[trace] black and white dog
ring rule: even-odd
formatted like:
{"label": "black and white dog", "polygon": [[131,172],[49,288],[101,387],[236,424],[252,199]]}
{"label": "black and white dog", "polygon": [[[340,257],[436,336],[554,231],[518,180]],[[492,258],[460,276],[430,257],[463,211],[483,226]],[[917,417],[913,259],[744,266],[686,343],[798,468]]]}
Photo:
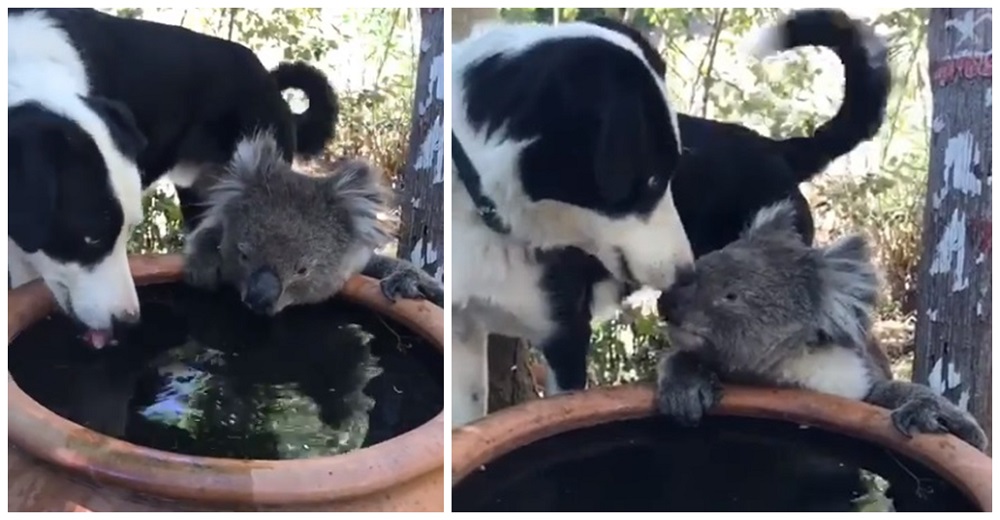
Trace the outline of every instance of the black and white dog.
{"label": "black and white dog", "polygon": [[673,201],[671,182],[680,156],[681,144],[676,115],[669,104],[662,74],[656,70],[656,52],[642,39],[629,38],[625,26],[578,23],[558,25],[502,25],[478,28],[471,37],[452,46],[452,80],[451,115],[453,128],[452,219],[452,303],[453,423],[458,426],[486,414],[486,345],[489,332],[538,340],[547,338],[559,327],[543,291],[545,249],[576,246],[600,259],[601,264],[618,266],[633,283],[666,288],[672,284],[677,270],[691,266],[693,255]]}
{"label": "black and white dog", "polygon": [[[844,101],[836,116],[810,136],[778,140],[767,138],[742,126],[678,114],[678,124],[684,150],[671,183],[673,201],[695,258],[735,241],[759,209],[782,199],[792,198],[798,217],[796,224],[804,239],[811,243],[814,231],[810,208],[797,186],[820,172],[833,160],[873,137],[884,120],[891,79],[885,44],[867,27],[837,10],[800,10],[758,35],[755,53],[761,56],[790,48],[810,45],[828,47],[836,52],[845,66],[846,85]],[[456,266],[469,259],[472,284],[490,282],[491,298],[517,302],[508,305],[532,318],[535,328],[507,334],[527,338],[541,350],[552,372],[547,379],[549,394],[586,387],[586,364],[593,318],[608,318],[638,286],[628,263],[593,254],[581,247],[555,248],[531,253],[530,260],[518,263],[519,271],[511,270],[509,261],[474,266],[483,260],[465,252],[456,220],[453,244]],[[464,385],[453,389],[453,415],[457,426],[481,416],[485,405],[485,358],[459,358],[456,350],[453,365],[453,382]],[[669,253],[679,235],[676,229],[665,228],[654,231],[649,243]],[[616,28],[640,46],[645,42],[640,33],[612,22],[598,20],[597,25]],[[646,55],[659,78],[665,76],[665,63],[654,51]],[[466,303],[471,321],[481,309]],[[455,280],[453,294],[461,294],[464,288]]]}
{"label": "black and white dog", "polygon": [[[140,310],[127,262],[126,247],[130,229],[142,219],[141,190],[166,174],[177,186],[187,229],[193,229],[201,212],[195,190],[188,189],[203,171],[215,171],[229,162],[237,141],[259,129],[271,129],[285,156],[317,154],[333,136],[338,113],[337,99],[324,74],[302,63],[285,63],[269,73],[247,47],[175,26],[117,17],[88,9],[8,9],[9,228],[8,233],[10,283],[16,287],[41,276],[61,307],[88,328],[87,339],[98,348],[110,340],[114,323],[137,321]],[[301,88],[309,99],[309,110],[295,116],[280,93],[286,88]]]}

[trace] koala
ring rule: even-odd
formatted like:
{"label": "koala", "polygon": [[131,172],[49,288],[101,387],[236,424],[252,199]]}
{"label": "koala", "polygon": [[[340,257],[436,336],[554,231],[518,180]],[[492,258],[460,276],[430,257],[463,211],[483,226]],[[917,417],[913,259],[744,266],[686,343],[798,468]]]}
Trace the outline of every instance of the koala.
{"label": "koala", "polygon": [[660,411],[681,424],[694,425],[721,399],[720,380],[744,384],[803,388],[866,402],[892,410],[892,421],[901,434],[950,432],[984,452],[989,444],[984,432],[971,415],[927,387],[893,379],[887,362],[880,361],[871,333],[880,280],[866,240],[860,235],[848,235],[824,247],[810,247],[798,236],[794,226],[795,212],[788,200],[763,208],[738,240],[697,260],[693,269],[684,272],[658,302],[658,310],[672,348],[662,355],[657,368],[657,403]]}
{"label": "koala", "polygon": [[220,173],[206,190],[207,206],[204,219],[190,234],[185,245],[185,279],[191,285],[210,290],[226,283],[238,290],[246,306],[257,313],[273,316],[288,306],[321,302],[335,295],[350,277],[359,273],[379,279],[383,294],[393,302],[398,298],[427,298],[442,307],[444,290],[434,278],[409,262],[373,253],[391,239],[388,224],[378,217],[379,213],[387,213],[388,189],[383,185],[380,172],[364,161],[343,160],[329,176],[309,176],[296,172],[282,156],[274,138],[268,132],[260,132],[240,142],[226,171]]}

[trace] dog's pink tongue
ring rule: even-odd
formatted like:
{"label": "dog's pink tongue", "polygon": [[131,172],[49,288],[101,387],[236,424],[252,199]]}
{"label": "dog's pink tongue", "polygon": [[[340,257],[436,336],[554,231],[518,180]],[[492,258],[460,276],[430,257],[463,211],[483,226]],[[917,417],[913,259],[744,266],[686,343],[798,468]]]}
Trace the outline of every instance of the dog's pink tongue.
{"label": "dog's pink tongue", "polygon": [[112,342],[112,334],[110,330],[89,330],[84,333],[83,339],[89,344],[96,349],[101,349]]}

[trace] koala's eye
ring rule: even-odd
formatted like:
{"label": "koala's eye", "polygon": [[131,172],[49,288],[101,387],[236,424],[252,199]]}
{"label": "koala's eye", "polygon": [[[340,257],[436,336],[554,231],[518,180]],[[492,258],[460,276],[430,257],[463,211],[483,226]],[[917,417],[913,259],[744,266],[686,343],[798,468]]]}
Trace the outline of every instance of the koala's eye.
{"label": "koala's eye", "polygon": [[725,294],[724,299],[730,302],[734,302],[738,300],[738,295],[735,293],[730,292],[730,293]]}
{"label": "koala's eye", "polygon": [[296,274],[300,276],[307,274],[308,270],[309,269],[305,266],[301,266],[296,270]]}

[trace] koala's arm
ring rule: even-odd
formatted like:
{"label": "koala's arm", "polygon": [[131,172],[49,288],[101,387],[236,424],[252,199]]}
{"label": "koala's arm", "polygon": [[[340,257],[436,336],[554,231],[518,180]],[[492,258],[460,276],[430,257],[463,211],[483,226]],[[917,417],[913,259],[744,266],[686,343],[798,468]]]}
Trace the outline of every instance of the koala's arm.
{"label": "koala's arm", "polygon": [[400,297],[410,299],[427,299],[439,307],[443,307],[443,287],[438,281],[421,269],[407,261],[382,255],[374,254],[363,270],[361,274],[378,279],[383,293],[387,298],[393,301]]}
{"label": "koala's arm", "polygon": [[722,396],[722,387],[717,375],[694,351],[672,348],[662,354],[657,365],[657,405],[660,412],[682,425],[693,426],[698,424],[706,412],[720,401]]}
{"label": "koala's arm", "polygon": [[951,433],[983,452],[988,448],[988,438],[973,416],[944,397],[936,394],[928,387],[904,381],[884,380],[875,383],[864,401],[892,410],[892,420],[895,427],[904,435],[909,437],[916,433]]}
{"label": "koala's arm", "polygon": [[208,289],[215,289],[222,281],[223,260],[220,249],[223,233],[223,227],[220,223],[205,221],[188,236],[185,244],[184,253],[185,258],[184,267],[185,281],[193,286]]}

